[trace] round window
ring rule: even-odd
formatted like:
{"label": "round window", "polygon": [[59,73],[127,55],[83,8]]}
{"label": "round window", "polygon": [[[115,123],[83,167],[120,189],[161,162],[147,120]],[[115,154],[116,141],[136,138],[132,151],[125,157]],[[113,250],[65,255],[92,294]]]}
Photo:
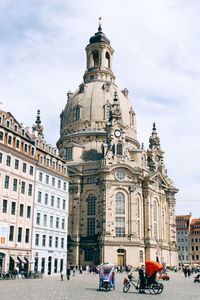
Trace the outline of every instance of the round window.
{"label": "round window", "polygon": [[116,178],[119,180],[124,180],[124,179],[126,175],[125,171],[122,169],[121,169],[117,171],[116,174]]}

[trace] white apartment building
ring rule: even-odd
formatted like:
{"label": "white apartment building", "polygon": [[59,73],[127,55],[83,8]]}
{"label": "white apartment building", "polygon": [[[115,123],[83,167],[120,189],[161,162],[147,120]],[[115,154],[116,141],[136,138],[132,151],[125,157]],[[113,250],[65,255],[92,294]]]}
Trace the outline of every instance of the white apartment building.
{"label": "white apartment building", "polygon": [[44,142],[41,123],[38,115],[36,123],[33,129],[36,136],[35,140],[38,163],[36,169],[35,194],[34,203],[33,231],[32,246],[32,262],[33,260],[32,270],[41,272],[46,275],[56,275],[62,271],[66,272],[67,256],[67,235],[68,203],[68,182],[67,169],[63,160],[59,158],[57,150]]}

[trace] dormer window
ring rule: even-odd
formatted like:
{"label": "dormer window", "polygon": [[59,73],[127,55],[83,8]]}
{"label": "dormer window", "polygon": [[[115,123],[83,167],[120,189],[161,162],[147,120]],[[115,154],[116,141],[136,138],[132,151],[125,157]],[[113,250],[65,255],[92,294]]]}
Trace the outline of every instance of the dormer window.
{"label": "dormer window", "polygon": [[22,130],[22,134],[24,137],[25,133],[25,130],[23,128]]}
{"label": "dormer window", "polygon": [[80,120],[80,106],[76,106],[74,109],[74,121]]}

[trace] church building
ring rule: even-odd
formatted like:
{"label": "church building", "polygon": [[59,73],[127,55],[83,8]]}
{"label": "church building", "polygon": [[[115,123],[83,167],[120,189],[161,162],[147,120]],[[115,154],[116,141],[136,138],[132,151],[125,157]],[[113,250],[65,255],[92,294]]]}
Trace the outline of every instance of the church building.
{"label": "church building", "polygon": [[69,197],[68,265],[97,265],[103,262],[108,262],[118,265],[130,265],[135,267],[147,260],[153,260],[171,266],[177,265],[177,257],[175,211],[175,194],[179,191],[174,186],[172,180],[168,177],[164,161],[164,153],[161,149],[155,123],[149,141],[149,149],[145,150],[137,139],[136,116],[126,88],[122,90],[115,84],[115,76],[112,70],[113,49],[108,38],[102,31],[101,24],[99,24],[98,32],[90,38],[89,43],[86,47],[86,53],[87,63],[83,81],[75,92],[69,92],[66,105],[60,116],[61,120],[60,129],[60,137],[57,143],[60,155],[66,161],[70,178]]}

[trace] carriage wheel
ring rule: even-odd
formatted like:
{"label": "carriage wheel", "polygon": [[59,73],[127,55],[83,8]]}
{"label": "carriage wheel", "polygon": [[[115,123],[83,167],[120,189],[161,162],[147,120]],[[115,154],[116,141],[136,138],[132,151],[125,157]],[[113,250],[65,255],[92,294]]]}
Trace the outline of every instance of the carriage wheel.
{"label": "carriage wheel", "polygon": [[125,293],[127,293],[129,291],[130,287],[130,283],[129,283],[125,285],[124,284],[123,291]]}
{"label": "carriage wheel", "polygon": [[149,286],[149,290],[151,294],[161,294],[163,290],[164,287],[162,283],[154,283]]}

